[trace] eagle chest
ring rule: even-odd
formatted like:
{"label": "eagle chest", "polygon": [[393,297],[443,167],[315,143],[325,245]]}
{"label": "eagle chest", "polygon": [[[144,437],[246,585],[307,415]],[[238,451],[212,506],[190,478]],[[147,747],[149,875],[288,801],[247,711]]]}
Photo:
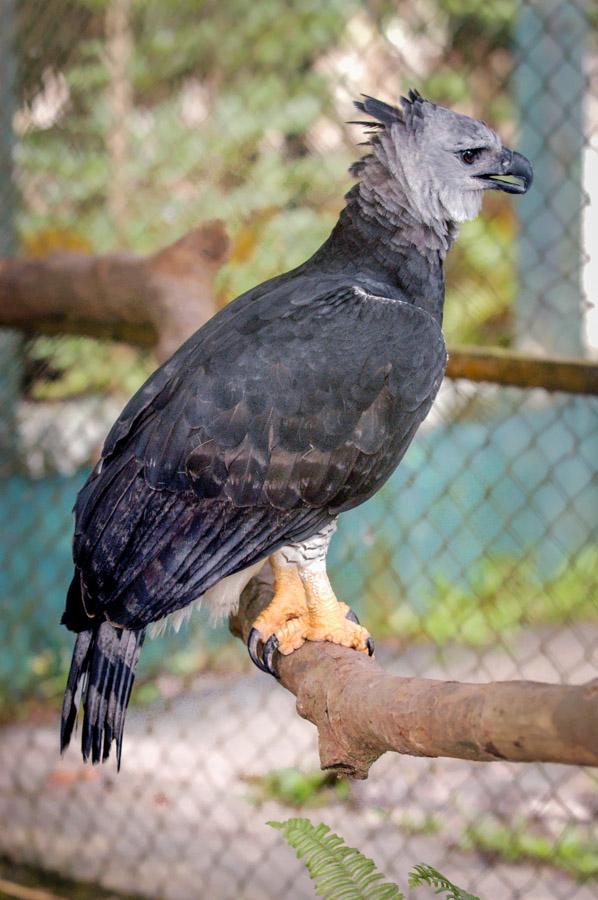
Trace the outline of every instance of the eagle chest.
{"label": "eagle chest", "polygon": [[420,425],[427,415],[441,383],[446,362],[446,353],[441,335],[439,344],[411,354],[407,360],[402,347],[397,357],[386,363],[384,381],[371,404],[361,415],[351,437],[351,444],[356,454],[342,491],[334,499],[333,512],[341,512],[359,505],[378,491],[398,466]]}

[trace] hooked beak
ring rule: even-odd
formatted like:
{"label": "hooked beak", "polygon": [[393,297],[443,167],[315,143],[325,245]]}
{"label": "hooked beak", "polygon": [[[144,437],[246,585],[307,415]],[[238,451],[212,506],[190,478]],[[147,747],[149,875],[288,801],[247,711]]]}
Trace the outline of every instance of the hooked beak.
{"label": "hooked beak", "polygon": [[503,147],[499,160],[499,170],[495,172],[476,176],[484,182],[484,187],[500,190],[513,194],[523,194],[529,189],[533,180],[533,172],[531,164],[524,155]]}

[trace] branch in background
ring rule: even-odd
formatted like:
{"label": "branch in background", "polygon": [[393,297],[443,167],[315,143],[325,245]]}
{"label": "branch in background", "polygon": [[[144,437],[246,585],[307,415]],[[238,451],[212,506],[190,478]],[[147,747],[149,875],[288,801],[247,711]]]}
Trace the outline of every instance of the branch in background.
{"label": "branch in background", "polygon": [[598,395],[598,365],[589,361],[555,357],[548,358],[494,348],[461,346],[450,348],[446,376],[452,379],[461,379],[527,388],[537,387],[552,391],[561,391],[577,394]]}
{"label": "branch in background", "polygon": [[[474,684],[394,676],[385,672],[375,660],[354,651],[326,643],[309,642],[289,656],[277,656],[281,684],[297,697],[297,711],[318,728],[321,767],[365,779],[372,764],[387,750],[414,756],[449,757],[479,761],[551,762],[598,766],[598,679],[580,687],[521,681]],[[272,597],[271,579],[268,574],[253,578],[243,593],[238,614],[231,618],[231,631],[245,642],[256,618]]]}
{"label": "branch in background", "polygon": [[169,357],[185,339],[213,315],[216,310],[213,281],[216,273],[228,256],[228,241],[222,221],[215,220],[204,223],[152,256],[141,257],[128,253],[114,253],[96,257],[72,252],[58,252],[46,257],[29,259],[7,258],[0,261],[0,327],[16,328],[31,334],[48,333],[73,333],[97,337],[111,337],[139,344],[155,345],[158,357],[161,361]]}

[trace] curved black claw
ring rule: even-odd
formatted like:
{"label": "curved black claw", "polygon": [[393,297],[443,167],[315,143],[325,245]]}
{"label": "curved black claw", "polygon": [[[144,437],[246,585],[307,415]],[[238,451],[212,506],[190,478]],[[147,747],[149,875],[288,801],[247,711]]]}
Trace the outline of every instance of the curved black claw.
{"label": "curved black claw", "polygon": [[367,640],[366,645],[368,652],[368,654],[370,657],[374,655],[374,641],[372,637],[370,636]]}
{"label": "curved black claw", "polygon": [[270,673],[270,671],[264,664],[260,658],[259,649],[261,642],[261,636],[259,631],[254,627],[252,627],[247,640],[247,646],[249,655],[253,663],[263,672]]}
{"label": "curved black claw", "polygon": [[358,625],[360,625],[360,623],[359,619],[355,613],[350,607],[348,611],[346,614],[346,619]]}
{"label": "curved black claw", "polygon": [[280,677],[273,664],[274,656],[278,648],[279,644],[277,637],[273,634],[267,641],[263,649],[263,659],[265,668],[264,670],[268,672],[276,678],[279,679]]}

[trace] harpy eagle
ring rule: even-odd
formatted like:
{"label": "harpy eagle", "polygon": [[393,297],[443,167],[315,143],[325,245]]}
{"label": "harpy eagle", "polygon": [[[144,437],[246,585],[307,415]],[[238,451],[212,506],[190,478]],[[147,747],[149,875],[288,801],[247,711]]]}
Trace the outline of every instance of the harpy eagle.
{"label": "harpy eagle", "polygon": [[272,602],[256,621],[248,643],[251,658],[260,668],[273,673],[274,650],[287,655],[308,640],[327,640],[372,654],[372,639],[343,603],[338,603],[326,573],[326,555],[338,515],[368,500],[392,474],[428,412],[442,380],[447,357],[441,329],[444,294],[443,262],[461,223],[478,215],[485,189],[524,193],[532,182],[532,169],[526,157],[505,147],[487,124],[438,106],[413,91],[396,107],[367,96],[354,105],[371,118],[369,152],[350,169],[357,180],[329,238],[307,262],[244,293],[190,337],[131,399],[107,436],[100,460],[77,497],[73,556],[75,569],[62,622],[77,635],[62,713],[61,748],[67,747],[83,699],[82,752],[94,762],[107,759],[113,740],[120,765],[124,718],[146,629],[170,616],[183,617],[200,601],[223,616],[235,609],[243,587],[269,558],[276,588]]}

